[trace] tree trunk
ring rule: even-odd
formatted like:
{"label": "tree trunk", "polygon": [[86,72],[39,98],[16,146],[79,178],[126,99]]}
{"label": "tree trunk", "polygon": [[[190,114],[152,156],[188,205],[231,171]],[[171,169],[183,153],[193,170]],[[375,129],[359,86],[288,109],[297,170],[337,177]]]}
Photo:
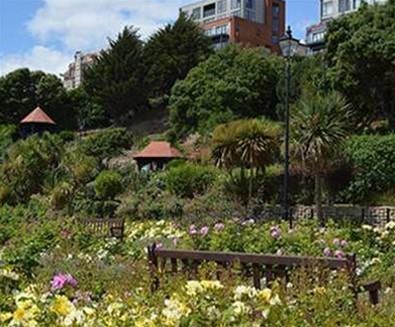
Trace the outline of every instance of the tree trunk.
{"label": "tree trunk", "polygon": [[321,176],[317,174],[315,177],[315,199],[316,211],[317,217],[319,221],[321,226],[322,226],[325,224],[323,212],[322,203],[322,176]]}

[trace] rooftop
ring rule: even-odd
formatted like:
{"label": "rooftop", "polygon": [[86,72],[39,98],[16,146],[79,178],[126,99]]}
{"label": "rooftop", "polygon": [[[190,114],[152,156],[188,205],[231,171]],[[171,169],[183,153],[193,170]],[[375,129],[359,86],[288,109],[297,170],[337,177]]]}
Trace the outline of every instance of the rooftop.
{"label": "rooftop", "polygon": [[140,152],[134,155],[133,158],[180,158],[183,156],[182,155],[179,150],[176,149],[171,146],[170,143],[162,141],[152,141],[151,143]]}
{"label": "rooftop", "polygon": [[35,109],[22,120],[21,121],[20,123],[22,124],[31,123],[42,123],[55,125],[56,123],[39,107],[38,107]]}

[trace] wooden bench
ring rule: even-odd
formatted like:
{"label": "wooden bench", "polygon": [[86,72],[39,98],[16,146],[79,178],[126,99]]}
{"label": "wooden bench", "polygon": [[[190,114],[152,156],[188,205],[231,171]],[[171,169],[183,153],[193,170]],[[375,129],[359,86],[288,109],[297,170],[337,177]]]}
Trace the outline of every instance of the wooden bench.
{"label": "wooden bench", "polygon": [[82,224],[85,231],[96,236],[105,237],[113,237],[121,240],[122,241],[124,237],[125,223],[125,219],[104,218],[106,219],[89,219],[81,220],[81,224]]}
{"label": "wooden bench", "polygon": [[179,265],[184,273],[192,274],[196,276],[199,265],[205,262],[213,262],[224,267],[231,268],[234,263],[239,263],[245,272],[251,271],[251,274],[244,274],[253,278],[253,284],[255,288],[260,289],[262,276],[266,278],[266,286],[270,287],[275,278],[288,278],[287,270],[291,268],[300,267],[320,267],[332,270],[345,270],[350,277],[351,290],[354,294],[356,299],[359,292],[368,292],[371,303],[376,305],[379,301],[379,292],[381,285],[379,281],[364,285],[358,285],[356,271],[356,255],[348,255],[343,259],[339,258],[296,256],[290,256],[268,255],[244,253],[180,250],[171,250],[162,248],[158,248],[154,244],[148,248],[148,258],[152,282],[152,291],[158,290],[159,284],[159,272],[166,272],[166,263],[170,260],[170,272],[175,274],[179,272]]}

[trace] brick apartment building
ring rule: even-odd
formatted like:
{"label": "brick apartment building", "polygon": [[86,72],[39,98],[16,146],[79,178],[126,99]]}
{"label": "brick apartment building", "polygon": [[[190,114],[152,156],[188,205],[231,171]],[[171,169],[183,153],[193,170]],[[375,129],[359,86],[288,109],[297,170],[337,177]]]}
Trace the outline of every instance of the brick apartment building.
{"label": "brick apartment building", "polygon": [[273,52],[278,52],[278,41],[285,31],[285,4],[284,0],[204,0],[181,7],[181,10],[198,22],[212,39],[215,48],[221,48],[230,43],[238,43],[247,46],[268,48]]}
{"label": "brick apartment building", "polygon": [[309,48],[309,53],[312,54],[319,52],[325,49],[325,36],[327,28],[328,23],[332,20],[357,11],[362,4],[364,2],[371,5],[377,3],[384,3],[388,0],[320,0],[320,22],[311,26],[307,27],[306,32],[306,43]]}

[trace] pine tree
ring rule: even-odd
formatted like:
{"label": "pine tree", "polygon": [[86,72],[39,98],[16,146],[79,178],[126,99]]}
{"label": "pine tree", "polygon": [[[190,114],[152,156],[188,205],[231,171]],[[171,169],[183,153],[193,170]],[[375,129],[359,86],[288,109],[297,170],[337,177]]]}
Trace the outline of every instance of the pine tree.
{"label": "pine tree", "polygon": [[185,78],[191,68],[195,67],[199,62],[205,59],[212,53],[211,42],[210,38],[204,34],[204,32],[192,19],[187,17],[184,13],[180,13],[179,17],[173,25],[169,24],[164,27],[151,36],[146,45],[144,53],[145,64],[148,70],[145,81],[150,91],[150,98],[166,99],[176,81]]}
{"label": "pine tree", "polygon": [[132,27],[125,27],[123,31],[119,34],[116,40],[109,39],[109,49],[103,50],[93,66],[86,71],[84,86],[88,94],[96,100],[116,122],[123,123],[135,115],[140,110],[144,107],[146,101],[145,90],[143,83],[144,67],[142,62],[143,44],[138,34],[138,31]]}

